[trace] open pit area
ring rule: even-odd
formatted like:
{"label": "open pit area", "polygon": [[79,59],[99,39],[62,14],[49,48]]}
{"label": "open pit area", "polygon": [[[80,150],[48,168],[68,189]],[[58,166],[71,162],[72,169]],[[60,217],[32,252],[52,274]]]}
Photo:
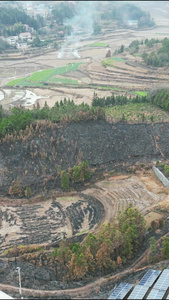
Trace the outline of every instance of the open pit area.
{"label": "open pit area", "polygon": [[[43,245],[54,244],[64,238],[72,238],[74,235],[79,236],[84,233],[97,230],[99,224],[112,222],[117,215],[118,211],[124,211],[130,205],[138,208],[145,215],[160,203],[168,198],[164,187],[156,179],[151,170],[146,175],[128,176],[114,176],[101,181],[97,181],[93,187],[86,188],[80,193],[70,193],[73,195],[66,195],[61,197],[53,195],[52,199],[40,202],[35,202],[36,198],[32,198],[33,203],[24,204],[24,200],[17,199],[13,202],[6,199],[1,198],[0,221],[0,240],[1,245],[0,254],[3,254],[5,250],[12,248],[19,245],[25,245],[36,244]],[[154,185],[154,189],[148,188],[147,183]]]}

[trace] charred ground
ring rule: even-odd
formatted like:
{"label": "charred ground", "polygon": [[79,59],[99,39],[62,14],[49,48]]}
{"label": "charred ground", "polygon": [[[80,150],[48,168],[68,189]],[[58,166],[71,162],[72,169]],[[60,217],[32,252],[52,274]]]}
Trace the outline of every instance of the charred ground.
{"label": "charred ground", "polygon": [[73,123],[62,125],[56,125],[39,128],[37,133],[34,129],[27,138],[20,138],[14,141],[8,140],[0,145],[1,151],[0,163],[1,167],[1,182],[0,189],[1,195],[7,195],[11,186],[13,181],[20,182],[21,186],[29,186],[34,194],[54,188],[60,187],[60,178],[57,171],[67,170],[82,161],[87,161],[92,169],[94,169],[93,175],[99,172],[114,170],[119,171],[123,170],[125,166],[130,172],[130,166],[138,161],[143,163],[167,157],[169,150],[167,141],[169,136],[168,135],[169,123],[145,123],[141,124],[109,123],[103,120],[95,121],[84,121],[77,123]]}

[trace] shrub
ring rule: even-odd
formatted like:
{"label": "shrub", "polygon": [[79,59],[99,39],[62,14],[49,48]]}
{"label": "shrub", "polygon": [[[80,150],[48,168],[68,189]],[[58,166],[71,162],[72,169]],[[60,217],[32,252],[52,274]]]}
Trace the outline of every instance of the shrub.
{"label": "shrub", "polygon": [[88,164],[88,161],[86,161],[82,162],[82,163],[78,165],[73,167],[72,178],[74,182],[83,182],[81,181],[89,180],[91,176],[91,172],[90,168]]}
{"label": "shrub", "polygon": [[65,190],[69,188],[69,178],[67,173],[65,170],[61,172],[61,187]]}
{"label": "shrub", "polygon": [[24,188],[19,181],[14,181],[13,180],[12,185],[9,189],[9,194],[12,195],[16,196],[23,197],[25,193],[24,192]]}
{"label": "shrub", "polygon": [[31,196],[31,191],[30,187],[27,186],[25,192],[25,196],[29,199]]}

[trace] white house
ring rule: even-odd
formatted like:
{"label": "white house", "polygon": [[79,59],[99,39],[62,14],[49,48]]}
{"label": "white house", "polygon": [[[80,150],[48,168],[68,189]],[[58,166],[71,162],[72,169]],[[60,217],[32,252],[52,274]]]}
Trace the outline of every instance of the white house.
{"label": "white house", "polygon": [[127,24],[129,27],[134,27],[134,28],[138,27],[138,20],[129,20],[128,19]]}
{"label": "white house", "polygon": [[17,49],[23,49],[23,50],[27,48],[28,47],[27,42],[19,42],[21,43],[17,42],[16,45]]}
{"label": "white house", "polygon": [[9,36],[11,37],[7,37],[6,40],[10,45],[15,45],[18,39],[18,36]]}
{"label": "white house", "polygon": [[30,41],[32,40],[32,36],[30,32],[24,32],[19,34],[19,38],[23,41],[27,40],[25,41],[27,41],[31,40]]}

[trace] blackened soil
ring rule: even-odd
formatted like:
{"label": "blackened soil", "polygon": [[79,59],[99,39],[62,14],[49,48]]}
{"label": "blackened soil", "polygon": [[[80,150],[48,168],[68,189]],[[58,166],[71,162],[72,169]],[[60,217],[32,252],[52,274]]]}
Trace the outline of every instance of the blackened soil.
{"label": "blackened soil", "polygon": [[141,124],[129,124],[121,123],[111,124],[103,120],[95,121],[84,121],[77,123],[72,123],[61,126],[56,125],[51,128],[44,128],[42,132],[35,133],[27,139],[21,139],[16,141],[4,142],[0,144],[0,195],[7,195],[12,182],[18,180],[24,187],[29,186],[33,195],[41,192],[60,187],[60,178],[58,175],[58,169],[65,170],[78,164],[79,160],[84,161],[88,160],[90,167],[95,169],[101,172],[114,169],[122,170],[124,165],[129,166],[134,164],[139,161],[144,163],[159,159],[168,156],[169,152],[169,123]]}

